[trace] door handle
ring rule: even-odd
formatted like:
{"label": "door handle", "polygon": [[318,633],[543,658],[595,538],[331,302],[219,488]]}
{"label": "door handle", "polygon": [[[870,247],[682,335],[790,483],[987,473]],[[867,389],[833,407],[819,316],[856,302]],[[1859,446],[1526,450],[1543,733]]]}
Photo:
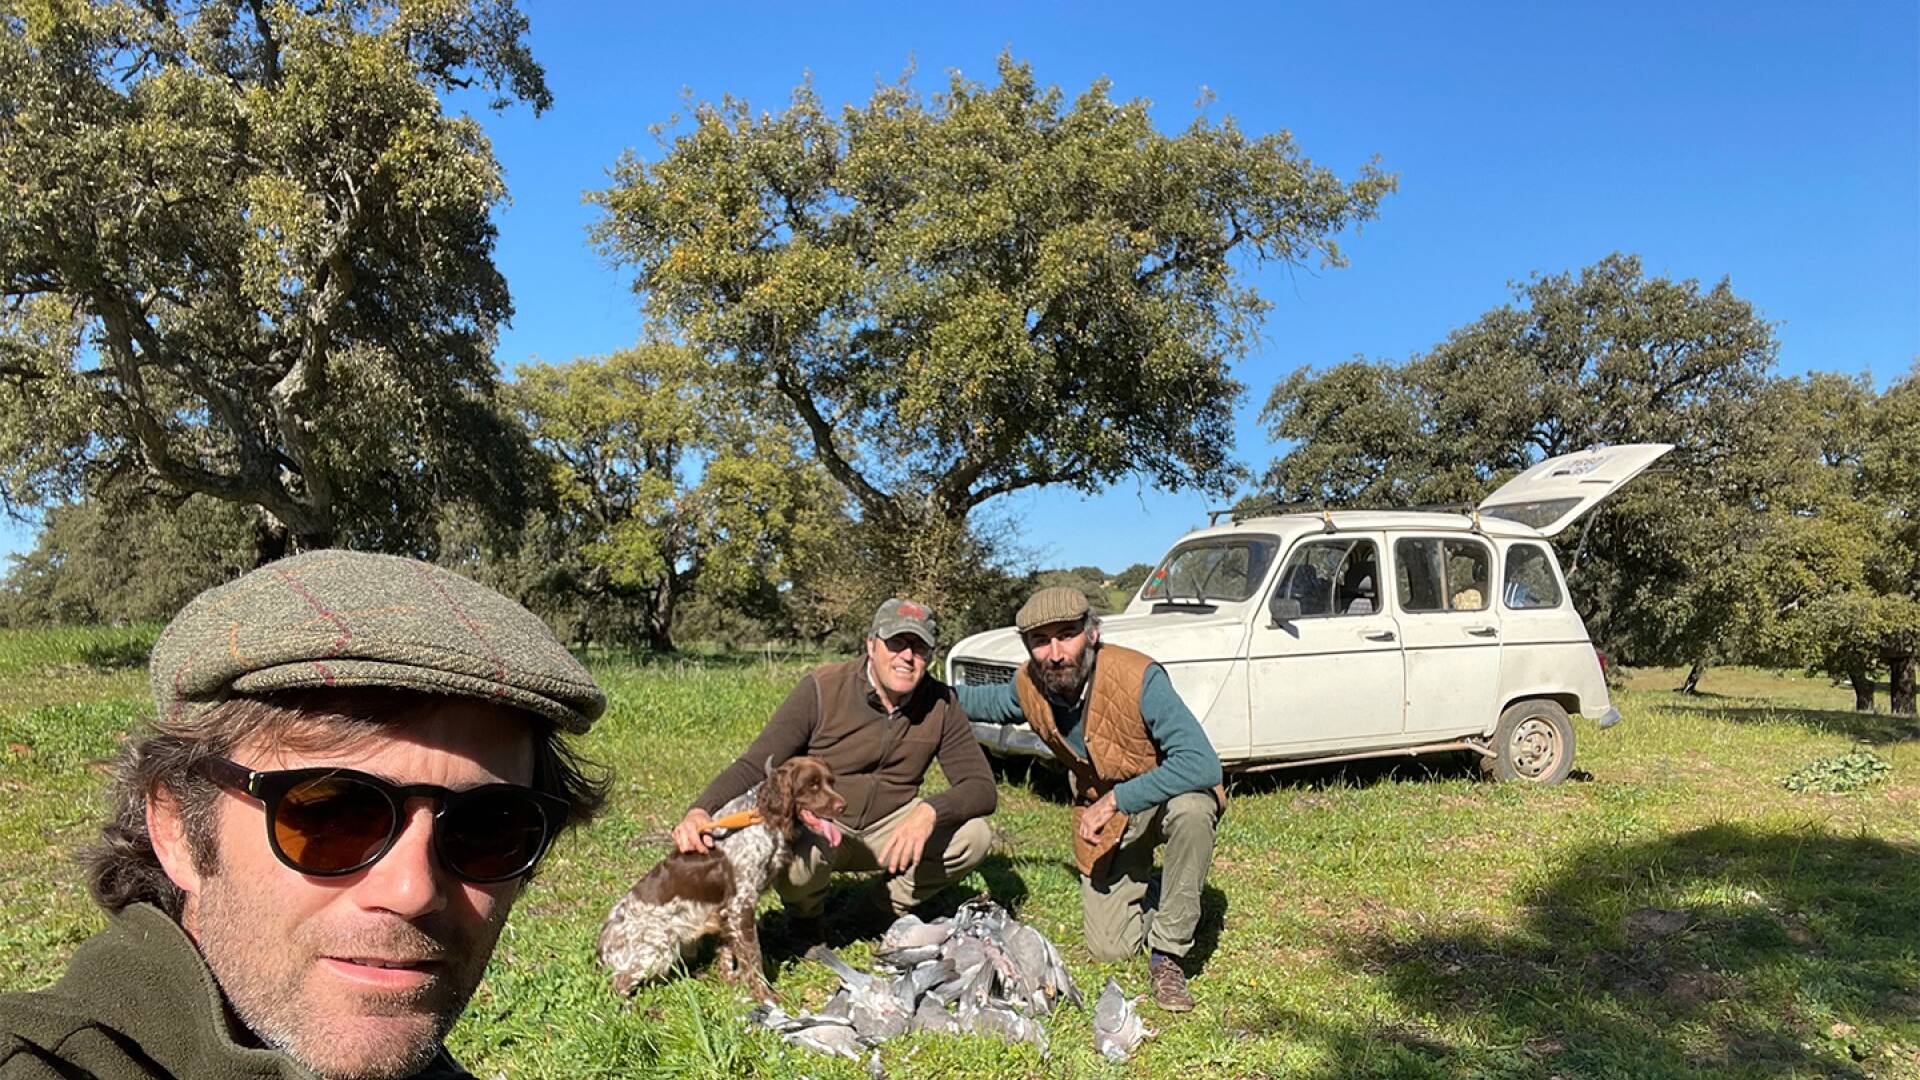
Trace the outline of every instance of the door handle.
{"label": "door handle", "polygon": [[1393,631],[1389,630],[1366,633],[1362,635],[1366,640],[1383,642],[1395,640],[1396,635]]}
{"label": "door handle", "polygon": [[1478,637],[1496,637],[1498,634],[1498,627],[1488,626],[1481,627],[1469,628],[1466,632],[1470,635]]}

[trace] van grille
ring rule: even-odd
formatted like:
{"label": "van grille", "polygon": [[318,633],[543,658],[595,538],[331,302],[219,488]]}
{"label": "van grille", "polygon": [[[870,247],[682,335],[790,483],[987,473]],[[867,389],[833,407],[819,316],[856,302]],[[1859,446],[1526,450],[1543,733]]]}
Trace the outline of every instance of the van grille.
{"label": "van grille", "polygon": [[1011,665],[971,660],[959,660],[954,663],[958,682],[970,685],[1010,684],[1014,679],[1016,668]]}

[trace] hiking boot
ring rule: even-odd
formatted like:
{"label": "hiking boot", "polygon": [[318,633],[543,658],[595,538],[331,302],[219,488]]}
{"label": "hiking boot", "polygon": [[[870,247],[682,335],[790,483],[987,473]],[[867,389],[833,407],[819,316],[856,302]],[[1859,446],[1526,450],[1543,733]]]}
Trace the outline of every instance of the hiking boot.
{"label": "hiking boot", "polygon": [[1155,954],[1150,961],[1150,979],[1156,1004],[1165,1011],[1179,1013],[1193,1010],[1196,1005],[1188,989],[1186,977],[1175,958],[1162,954]]}

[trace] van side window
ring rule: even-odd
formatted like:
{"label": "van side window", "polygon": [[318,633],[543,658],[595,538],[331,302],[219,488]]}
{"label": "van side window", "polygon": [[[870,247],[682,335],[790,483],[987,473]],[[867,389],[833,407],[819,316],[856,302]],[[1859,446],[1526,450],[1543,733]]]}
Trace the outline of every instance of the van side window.
{"label": "van side window", "polygon": [[1476,541],[1433,538],[1408,538],[1395,541],[1397,592],[1402,609],[1409,612],[1470,611],[1486,609],[1490,604],[1491,555],[1486,546]]}
{"label": "van side window", "polygon": [[1301,544],[1292,553],[1276,585],[1275,598],[1293,599],[1300,603],[1300,618],[1335,615],[1370,614],[1380,610],[1378,591],[1378,554],[1376,546],[1368,539],[1316,540]]}
{"label": "van side window", "polygon": [[1507,607],[1515,609],[1545,609],[1559,607],[1562,597],[1555,575],[1553,556],[1544,547],[1534,544],[1514,544],[1507,550],[1503,592],[1503,601]]}

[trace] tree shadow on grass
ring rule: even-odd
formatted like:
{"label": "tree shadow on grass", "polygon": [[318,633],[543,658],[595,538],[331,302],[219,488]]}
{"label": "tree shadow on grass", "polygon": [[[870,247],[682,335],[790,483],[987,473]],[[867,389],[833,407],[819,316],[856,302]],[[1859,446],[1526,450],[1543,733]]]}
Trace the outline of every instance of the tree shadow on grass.
{"label": "tree shadow on grass", "polygon": [[1735,724],[1760,724],[1793,723],[1813,731],[1844,736],[1855,741],[1875,745],[1885,745],[1920,738],[1920,718],[1877,712],[1862,712],[1791,707],[1731,706],[1706,702],[1690,703],[1683,700],[1671,703],[1670,707],[1708,714]]}
{"label": "tree shadow on grass", "polygon": [[1513,928],[1462,927],[1409,934],[1389,929],[1344,944],[1347,961],[1374,976],[1406,1015],[1473,1030],[1473,1040],[1455,1044],[1438,1028],[1355,1023],[1284,1011],[1229,1018],[1235,1028],[1270,1023],[1324,1047],[1333,1063],[1322,1075],[1486,1075],[1519,1077],[1912,1076],[1920,1062],[1920,846],[1806,830],[1772,831],[1724,824],[1634,845],[1595,843],[1576,853],[1526,900],[1524,922]]}
{"label": "tree shadow on grass", "polygon": [[143,636],[139,638],[89,643],[81,647],[78,656],[87,667],[104,670],[120,670],[143,667],[147,664],[153,641]]}

